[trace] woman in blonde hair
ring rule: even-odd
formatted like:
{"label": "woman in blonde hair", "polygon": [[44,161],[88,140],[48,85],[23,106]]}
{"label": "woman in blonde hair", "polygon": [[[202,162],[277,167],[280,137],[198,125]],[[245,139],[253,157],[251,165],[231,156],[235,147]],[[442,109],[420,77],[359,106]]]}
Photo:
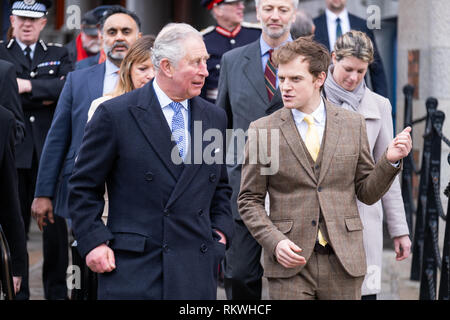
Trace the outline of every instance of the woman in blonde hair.
{"label": "woman in blonde hair", "polygon": [[[337,39],[332,54],[332,64],[329,68],[328,74],[323,93],[328,100],[346,109],[360,113],[365,118],[368,138],[374,160],[378,161],[386,150],[393,137],[393,125],[391,113],[392,108],[389,100],[371,91],[365,84],[364,78],[369,65],[374,61],[374,52],[373,45],[369,37],[363,32],[351,30]],[[386,218],[388,230],[394,242],[397,262],[409,256],[411,244],[398,177],[381,201],[369,206],[358,201],[358,210],[364,226],[363,234],[367,265],[367,271],[362,288],[362,300],[376,299],[376,295],[381,291],[381,274],[383,243],[383,211]]]}
{"label": "woman in blonde hair", "polygon": [[[93,101],[88,112],[88,123],[99,105],[108,100],[123,94],[142,87],[154,78],[155,74],[154,68],[151,59],[151,52],[155,39],[154,35],[146,35],[136,41],[122,61],[119,72],[119,79],[114,91],[99,98]],[[106,224],[108,213],[108,202],[107,191],[105,191],[105,203],[102,218],[105,224]]]}
{"label": "woman in blonde hair", "polygon": [[103,96],[93,101],[88,113],[88,122],[99,105],[105,101],[136,89],[140,88],[153,79],[155,75],[154,68],[151,59],[151,51],[155,38],[153,35],[146,35],[137,40],[126,55],[121,64],[119,72],[119,79],[114,91]]}

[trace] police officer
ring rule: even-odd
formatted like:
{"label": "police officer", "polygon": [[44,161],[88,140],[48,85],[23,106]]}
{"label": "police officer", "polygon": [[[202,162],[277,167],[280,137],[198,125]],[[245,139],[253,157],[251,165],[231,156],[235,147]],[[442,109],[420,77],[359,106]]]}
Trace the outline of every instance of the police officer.
{"label": "police officer", "polygon": [[256,24],[252,24],[243,22],[244,14],[244,4],[242,0],[202,0],[202,5],[210,10],[217,23],[215,26],[211,26],[201,31],[207,50],[211,57],[207,62],[209,75],[205,82],[202,92],[200,96],[214,103],[217,97],[218,91],[218,83],[220,71],[220,62],[223,54],[228,51],[241,46],[251,43],[260,37],[261,31],[261,27]]}
{"label": "police officer", "polygon": [[[51,124],[57,100],[64,84],[65,77],[71,69],[71,64],[68,58],[67,50],[60,45],[44,43],[39,37],[47,22],[47,11],[53,3],[48,0],[25,0],[21,1],[12,1],[10,20],[14,36],[10,41],[0,44],[0,56],[15,65],[18,87],[25,119],[25,141],[16,147],[16,165],[18,169],[19,185],[19,196],[21,204],[21,209],[27,233],[29,229],[31,204],[33,199],[39,160],[47,132]],[[28,280],[24,278],[21,290],[16,297],[20,299],[29,299]],[[45,262],[46,248],[45,243],[48,239],[44,228],[44,269],[49,268]],[[65,284],[65,272],[67,267],[64,267],[63,275],[65,292],[64,296],[54,295],[54,298],[63,298],[67,296],[67,290]],[[63,259],[53,252],[52,257],[57,264]],[[50,289],[44,286],[44,290]]]}

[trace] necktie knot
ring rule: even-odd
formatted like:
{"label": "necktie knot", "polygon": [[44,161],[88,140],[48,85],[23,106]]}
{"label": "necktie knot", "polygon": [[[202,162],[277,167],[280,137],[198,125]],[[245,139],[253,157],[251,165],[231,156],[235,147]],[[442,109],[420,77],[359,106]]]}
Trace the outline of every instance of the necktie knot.
{"label": "necktie knot", "polygon": [[336,23],[339,24],[340,24],[341,20],[339,17],[337,18],[336,19]]}
{"label": "necktie knot", "polygon": [[31,53],[31,49],[28,45],[24,50],[26,54],[30,54]]}
{"label": "necktie knot", "polygon": [[170,103],[170,105],[173,110],[175,114],[179,113],[182,107],[182,104],[181,104],[177,102],[174,102]]}
{"label": "necktie knot", "polygon": [[309,125],[307,126],[310,126],[314,124],[314,120],[313,116],[309,115],[306,115],[304,118],[305,122]]}

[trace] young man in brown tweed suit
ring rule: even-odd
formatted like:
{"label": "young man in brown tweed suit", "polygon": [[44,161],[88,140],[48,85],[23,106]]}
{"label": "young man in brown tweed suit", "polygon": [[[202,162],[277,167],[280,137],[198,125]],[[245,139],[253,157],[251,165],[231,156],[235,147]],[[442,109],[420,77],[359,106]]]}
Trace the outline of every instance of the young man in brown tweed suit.
{"label": "young man in brown tweed suit", "polygon": [[[366,262],[363,244],[362,227],[356,203],[356,198],[367,204],[371,204],[379,200],[388,189],[401,168],[400,160],[411,151],[410,128],[406,128],[391,143],[382,158],[375,165],[370,154],[364,118],[357,113],[344,110],[321,98],[320,91],[325,80],[330,58],[326,49],[310,39],[300,38],[275,51],[275,55],[284,107],[271,115],[250,124],[242,175],[241,189],[238,199],[239,210],[243,220],[252,234],[264,249],[264,269],[269,285],[269,294],[272,299],[360,299],[361,287],[366,270]],[[270,198],[270,216],[265,212],[264,203],[266,192]],[[256,145],[258,149],[258,155],[268,155],[256,160],[253,151]]]}

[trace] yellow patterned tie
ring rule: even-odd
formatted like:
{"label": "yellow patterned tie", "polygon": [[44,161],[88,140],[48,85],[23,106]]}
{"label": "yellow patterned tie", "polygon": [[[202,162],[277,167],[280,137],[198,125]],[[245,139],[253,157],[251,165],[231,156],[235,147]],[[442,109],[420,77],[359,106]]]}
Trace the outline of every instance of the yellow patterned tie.
{"label": "yellow patterned tie", "polygon": [[[311,115],[307,115],[303,118],[308,125],[308,128],[305,139],[305,144],[313,160],[316,161],[320,150],[320,141],[318,132],[316,127],[314,123],[314,119]],[[319,244],[325,247],[327,243],[319,228],[318,233],[318,240]]]}

